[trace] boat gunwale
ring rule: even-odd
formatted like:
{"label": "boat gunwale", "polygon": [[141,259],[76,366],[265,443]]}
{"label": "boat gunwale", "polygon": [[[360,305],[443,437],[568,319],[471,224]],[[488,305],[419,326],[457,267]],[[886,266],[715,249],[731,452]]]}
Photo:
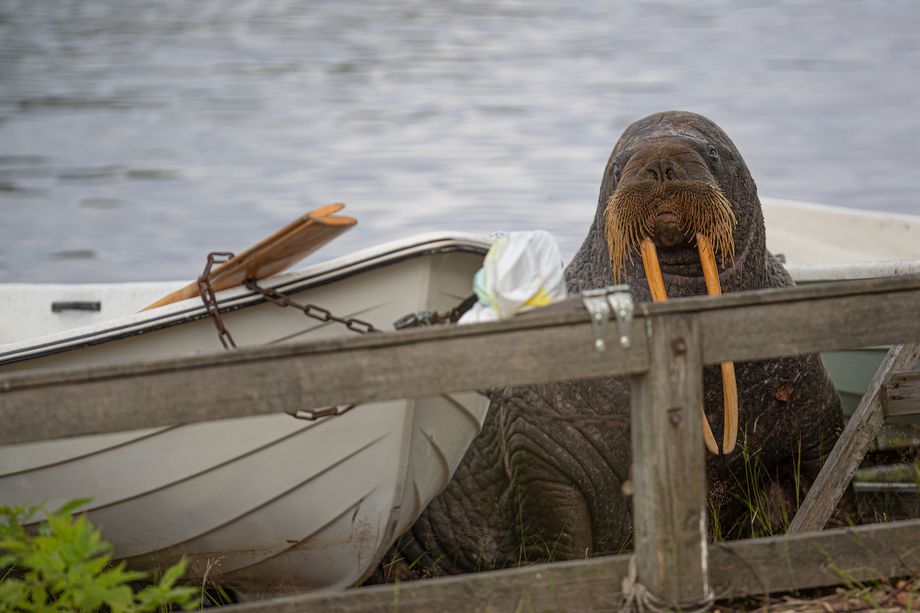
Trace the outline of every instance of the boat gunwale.
{"label": "boat gunwale", "polygon": [[[490,239],[486,236],[463,233],[430,233],[366,249],[362,252],[319,263],[309,268],[283,273],[266,279],[265,286],[292,295],[342,280],[363,272],[368,272],[415,258],[444,253],[472,253],[484,255],[488,249]],[[144,312],[114,318],[111,322],[128,319],[127,323],[99,330],[105,322],[74,328],[70,332],[84,330],[88,327],[98,328],[75,336],[67,336],[67,330],[55,334],[47,341],[37,345],[32,343],[35,339],[15,341],[5,346],[14,348],[0,352],[0,367],[7,365],[132,337],[203,319],[209,316],[204,305],[199,302],[192,306],[178,307],[181,303],[163,307],[168,312],[138,320]],[[223,314],[267,302],[266,298],[258,293],[238,286],[218,293],[232,294],[218,301],[219,312]]]}

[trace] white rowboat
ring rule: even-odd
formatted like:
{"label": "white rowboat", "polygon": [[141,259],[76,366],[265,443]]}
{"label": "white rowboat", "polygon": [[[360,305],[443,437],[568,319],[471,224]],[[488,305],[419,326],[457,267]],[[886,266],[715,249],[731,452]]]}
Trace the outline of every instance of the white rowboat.
{"label": "white rowboat", "polygon": [[[247,592],[275,592],[316,588],[343,588],[362,580],[374,567],[394,539],[411,524],[430,499],[443,489],[486,416],[487,404],[477,393],[452,394],[453,403],[441,397],[361,405],[343,415],[310,422],[281,414],[0,447],[0,504],[45,501],[50,509],[74,498],[92,497],[88,516],[114,544],[116,556],[138,567],[163,566],[187,555],[192,577],[210,576]],[[0,373],[143,360],[222,349],[213,324],[198,298],[136,314],[136,310],[175,288],[176,284],[83,285],[6,285],[0,292],[6,344],[0,346]],[[489,244],[473,236],[437,234],[394,243],[262,281],[262,285],[284,291],[298,301],[317,304],[342,317],[355,317],[388,331],[397,318],[423,309],[442,311],[453,309],[471,293],[471,281]],[[308,319],[302,312],[268,303],[243,287],[218,293],[224,322],[240,347],[354,334],[344,326]],[[99,302],[100,311],[73,308]],[[347,373],[361,386],[362,372]],[[202,381],[201,386],[220,385],[219,381]]]}

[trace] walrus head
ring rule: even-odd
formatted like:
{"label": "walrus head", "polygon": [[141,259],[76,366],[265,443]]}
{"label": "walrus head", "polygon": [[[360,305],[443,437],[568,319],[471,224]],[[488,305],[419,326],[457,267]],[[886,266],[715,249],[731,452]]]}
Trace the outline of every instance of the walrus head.
{"label": "walrus head", "polygon": [[[715,296],[722,292],[765,287],[781,267],[766,251],[762,212],[753,179],[735,146],[725,133],[709,119],[693,113],[674,111],[651,115],[631,125],[620,138],[609,159],[602,184],[595,221],[583,245],[565,272],[569,291],[581,291],[618,282],[627,282],[635,299],[661,301],[672,297],[707,293]],[[738,403],[733,362],[721,364],[724,418],[723,441],[719,447],[704,414],[703,429],[707,448],[714,453],[729,453],[735,446],[738,422]]]}
{"label": "walrus head", "polygon": [[565,273],[570,291],[581,291],[618,282],[628,282],[636,300],[651,300],[647,277],[641,256],[643,243],[657,248],[663,280],[669,297],[707,293],[698,247],[700,236],[712,246],[722,287],[727,291],[765,287],[768,283],[763,270],[763,258],[771,258],[766,252],[763,219],[754,181],[734,144],[716,124],[699,114],[677,111],[653,114],[630,125],[619,139],[605,168],[594,225]]}
{"label": "walrus head", "polygon": [[687,263],[686,251],[692,249],[702,236],[707,238],[721,257],[722,266],[733,259],[734,246],[733,233],[736,222],[732,207],[715,178],[707,160],[719,161],[718,149],[710,143],[703,146],[696,139],[671,135],[664,135],[642,141],[624,158],[625,164],[614,160],[612,171],[617,178],[617,187],[608,199],[605,214],[607,245],[614,277],[617,281],[634,254],[640,251],[643,241],[650,241],[658,247],[660,264],[678,269]]}

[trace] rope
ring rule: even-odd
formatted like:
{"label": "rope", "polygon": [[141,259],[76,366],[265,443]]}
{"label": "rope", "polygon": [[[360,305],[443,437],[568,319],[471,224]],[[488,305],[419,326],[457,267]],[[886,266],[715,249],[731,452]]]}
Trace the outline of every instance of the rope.
{"label": "rope", "polygon": [[710,587],[708,592],[703,600],[699,601],[680,603],[673,605],[651,593],[645,586],[637,581],[637,576],[635,556],[630,556],[627,576],[622,580],[622,588],[623,602],[620,609],[620,613],[667,613],[675,610],[684,613],[704,613],[712,607],[715,601],[715,594]]}

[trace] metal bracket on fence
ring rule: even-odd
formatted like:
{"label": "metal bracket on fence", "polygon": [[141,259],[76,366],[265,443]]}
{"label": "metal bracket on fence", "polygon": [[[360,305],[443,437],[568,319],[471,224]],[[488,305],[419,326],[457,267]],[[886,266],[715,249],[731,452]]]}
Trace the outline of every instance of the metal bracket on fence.
{"label": "metal bracket on fence", "polygon": [[620,346],[627,350],[631,345],[630,336],[634,311],[634,303],[626,285],[613,286],[613,293],[608,293],[607,298],[610,307],[616,316]]}
{"label": "metal bracket on fence", "polygon": [[595,337],[594,348],[599,352],[603,352],[606,348],[605,338],[608,323],[612,312],[617,321],[620,344],[623,348],[629,348],[631,344],[629,336],[634,309],[633,302],[626,285],[618,285],[592,290],[588,290],[582,293],[582,302],[590,315]]}

